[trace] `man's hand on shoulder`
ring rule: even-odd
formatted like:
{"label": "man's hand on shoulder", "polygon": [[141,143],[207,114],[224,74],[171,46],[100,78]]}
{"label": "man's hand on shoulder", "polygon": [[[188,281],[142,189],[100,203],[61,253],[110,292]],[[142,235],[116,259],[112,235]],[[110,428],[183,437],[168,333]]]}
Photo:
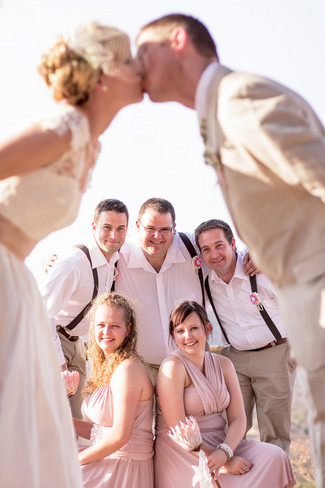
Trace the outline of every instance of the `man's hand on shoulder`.
{"label": "man's hand on shoulder", "polygon": [[260,274],[261,272],[257,267],[251,257],[249,252],[247,251],[243,259],[244,272],[246,276],[251,275],[249,276],[253,276],[257,274]]}

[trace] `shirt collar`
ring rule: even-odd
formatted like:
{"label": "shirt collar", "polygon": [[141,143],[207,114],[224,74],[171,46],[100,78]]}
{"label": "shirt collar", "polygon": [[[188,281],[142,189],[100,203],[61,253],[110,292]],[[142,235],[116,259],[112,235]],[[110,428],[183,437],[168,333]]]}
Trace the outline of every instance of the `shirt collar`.
{"label": "shirt collar", "polygon": [[[241,280],[245,280],[248,278],[247,277],[244,272],[243,265],[243,258],[237,251],[237,259],[234,273],[232,278],[228,284],[228,285],[232,283],[232,281],[236,278]],[[217,283],[227,285],[217,274],[214,270],[211,270],[211,279]]]}
{"label": "shirt collar", "polygon": [[[141,247],[137,242],[133,242],[129,248],[129,258],[127,266],[129,268],[142,268],[147,271],[156,272],[146,258]],[[178,242],[178,234],[175,234],[174,239],[172,243],[167,252],[161,271],[163,271],[171,266],[172,264],[177,263],[186,262],[186,259],[182,253],[179,247]]]}
{"label": "shirt collar", "polygon": [[99,267],[111,264],[114,265],[116,261],[117,261],[119,257],[119,253],[115,252],[111,257],[109,263],[108,263],[106,258],[100,249],[94,237],[94,235],[92,235],[92,236],[89,240],[89,251],[92,262],[92,266],[94,270],[94,268],[99,268]]}
{"label": "shirt collar", "polygon": [[211,62],[203,72],[197,86],[195,97],[195,108],[200,117],[205,118],[207,117],[208,110],[207,103],[207,90],[211,80],[219,67],[220,66],[218,62]]}

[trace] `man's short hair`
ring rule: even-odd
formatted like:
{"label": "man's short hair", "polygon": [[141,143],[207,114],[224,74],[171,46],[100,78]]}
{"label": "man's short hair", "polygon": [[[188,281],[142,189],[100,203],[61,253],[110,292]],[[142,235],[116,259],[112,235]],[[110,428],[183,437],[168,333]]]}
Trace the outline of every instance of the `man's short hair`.
{"label": "man's short hair", "polygon": [[168,201],[164,199],[160,198],[150,198],[141,205],[138,215],[138,220],[140,221],[144,214],[148,209],[153,209],[156,213],[161,214],[165,214],[169,213],[171,214],[173,225],[175,222],[176,218],[175,214],[175,210],[172,204]]}
{"label": "man's short hair", "polygon": [[216,45],[210,33],[203,23],[194,17],[182,14],[172,14],[164,16],[148,23],[141,28],[140,33],[150,28],[159,29],[168,36],[175,27],[180,26],[184,28],[193,44],[200,55],[207,58],[216,57],[219,61]]}
{"label": "man's short hair", "polygon": [[201,249],[199,243],[199,236],[204,232],[213,229],[219,229],[223,230],[226,239],[229,244],[231,244],[234,237],[231,227],[225,222],[221,220],[215,219],[211,219],[200,224],[195,230],[195,238],[197,246]]}
{"label": "man's short hair", "polygon": [[125,214],[127,218],[127,223],[129,220],[129,213],[127,208],[125,204],[119,200],[115,199],[108,199],[101,201],[96,207],[94,215],[94,222],[98,224],[99,217],[102,212],[111,211],[118,213],[123,213]]}

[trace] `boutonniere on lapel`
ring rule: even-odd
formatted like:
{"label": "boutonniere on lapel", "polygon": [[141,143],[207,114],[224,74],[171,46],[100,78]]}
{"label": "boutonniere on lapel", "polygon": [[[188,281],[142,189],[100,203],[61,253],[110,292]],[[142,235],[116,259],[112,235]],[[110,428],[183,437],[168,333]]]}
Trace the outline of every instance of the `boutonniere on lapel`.
{"label": "boutonniere on lapel", "polygon": [[203,261],[201,257],[197,255],[192,258],[192,264],[195,269],[196,273],[198,273],[199,269],[201,269],[203,265]]}
{"label": "boutonniere on lapel", "polygon": [[258,293],[254,292],[249,295],[250,301],[251,303],[257,307],[259,311],[261,311],[263,310],[263,306],[260,298]]}
{"label": "boutonniere on lapel", "polygon": [[206,119],[202,117],[199,118],[200,129],[200,133],[204,143],[205,145],[207,142],[207,126]]}
{"label": "boutonniere on lapel", "polygon": [[205,163],[213,167],[218,171],[222,170],[221,169],[221,164],[220,160],[215,151],[213,148],[209,147],[208,141],[207,128],[207,122],[205,118],[201,117],[199,119],[200,129],[200,133],[206,148],[203,156],[204,156]]}
{"label": "boutonniere on lapel", "polygon": [[218,173],[221,172],[221,162],[216,153],[213,149],[211,149],[207,146],[203,156],[206,164],[212,166]]}

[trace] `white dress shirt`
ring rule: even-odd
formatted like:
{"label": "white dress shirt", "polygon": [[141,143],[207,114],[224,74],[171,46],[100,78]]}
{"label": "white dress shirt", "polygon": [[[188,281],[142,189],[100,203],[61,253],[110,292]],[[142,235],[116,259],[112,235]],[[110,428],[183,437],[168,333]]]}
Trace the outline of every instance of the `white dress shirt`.
{"label": "white dress shirt", "polygon": [[[60,254],[59,258],[48,272],[40,286],[40,290],[43,298],[55,340],[55,345],[61,366],[65,361],[63,354],[60,340],[57,333],[56,328],[59,325],[64,327],[69,324],[92,299],[94,284],[93,274],[88,260],[84,252],[78,248],[71,247]],[[105,293],[110,291],[112,285],[114,274],[114,266],[119,254],[115,252],[108,263],[98,246],[93,235],[86,244],[89,250],[93,268],[97,268],[98,276],[98,295]],[[67,330],[70,335],[81,336],[88,332],[89,322],[87,318],[83,318],[75,328],[71,331]]]}
{"label": "white dress shirt", "polygon": [[195,97],[195,109],[199,116],[200,117],[206,118],[208,113],[208,109],[207,104],[208,103],[207,96],[207,92],[210,82],[218,68],[220,66],[218,62],[211,62],[206,68],[203,72],[197,86]]}
{"label": "white dress shirt", "polygon": [[[175,234],[173,242],[169,248],[161,270],[157,273],[147,260],[138,242],[126,243],[121,249],[118,267],[119,273],[116,282],[116,291],[124,294],[133,301],[136,312],[138,335],[138,350],[146,362],[154,364],[160,364],[167,354],[175,348],[173,341],[169,336],[169,316],[173,308],[185,300],[195,300],[202,305],[202,294],[198,275],[192,263],[192,258],[177,233]],[[189,236],[194,245],[193,236]]]}
{"label": "white dress shirt", "polygon": [[[275,339],[262,317],[256,306],[251,303],[250,296],[252,292],[249,278],[244,274],[242,262],[244,258],[238,254],[236,266],[234,274],[229,284],[225,283],[222,279],[218,277],[215,271],[210,270],[209,275],[209,283],[211,293],[215,307],[223,327],[232,346],[239,350],[248,350],[262,347]],[[279,331],[283,338],[287,336],[283,326],[278,305],[278,301],[273,286],[266,276],[262,274],[256,275],[258,294],[264,307]]]}

